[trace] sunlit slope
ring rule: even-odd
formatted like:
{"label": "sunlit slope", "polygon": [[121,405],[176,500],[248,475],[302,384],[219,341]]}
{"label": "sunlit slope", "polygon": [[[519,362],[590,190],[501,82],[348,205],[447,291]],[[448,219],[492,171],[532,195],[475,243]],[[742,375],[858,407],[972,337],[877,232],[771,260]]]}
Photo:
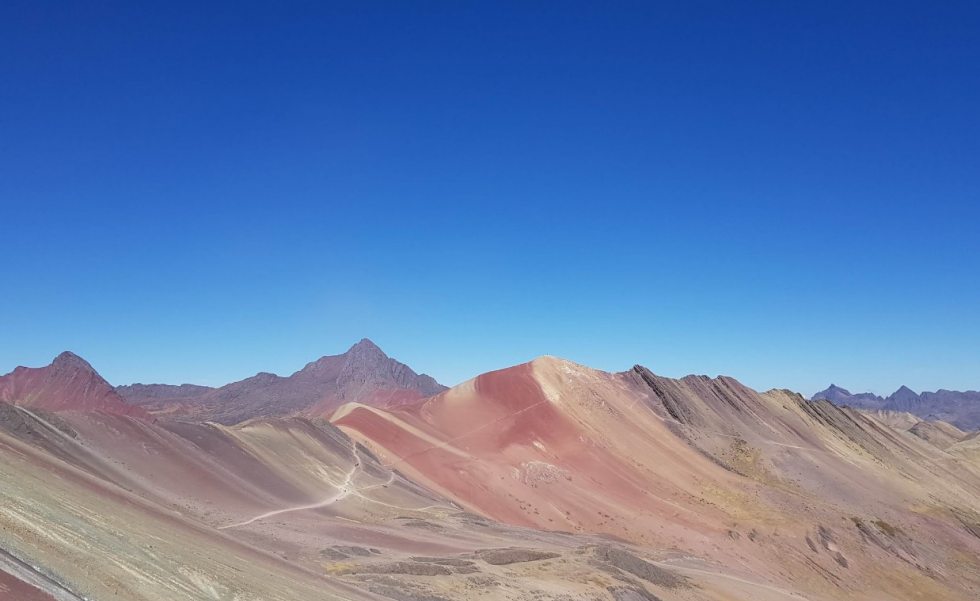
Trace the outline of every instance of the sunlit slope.
{"label": "sunlit slope", "polygon": [[546,356],[527,364],[486,374],[423,402],[386,410],[355,405],[340,408],[332,421],[377,452],[383,461],[472,510],[503,521],[556,530],[606,533],[650,547],[673,549],[794,590],[856,599],[877,592],[899,598],[971,598],[978,581],[980,542],[968,524],[978,523],[980,484],[976,465],[906,432],[896,430],[871,417],[781,390],[760,394],[729,378],[688,377],[680,380],[661,378],[642,368],[614,375]]}
{"label": "sunlit slope", "polygon": [[380,464],[372,454],[327,423],[299,419],[255,420],[234,426],[151,421],[96,413],[46,414],[0,403],[0,564],[0,593],[49,599],[118,599],[134,600],[209,599],[245,601],[372,598],[418,601],[482,598],[522,601],[583,598],[621,601],[655,596],[665,601],[702,601],[730,599],[733,586],[752,599],[792,599],[789,593],[700,564],[673,565],[671,554],[661,549],[635,549],[588,534],[559,534],[503,525],[460,510],[458,506]]}
{"label": "sunlit slope", "polygon": [[[289,563],[277,556],[224,535],[190,516],[127,490],[30,442],[24,425],[16,432],[0,430],[0,548],[60,584],[57,590],[71,591],[81,599],[171,600],[258,599],[279,601],[372,598]],[[131,455],[146,452],[138,447],[131,449]],[[30,429],[46,427],[26,421]]]}

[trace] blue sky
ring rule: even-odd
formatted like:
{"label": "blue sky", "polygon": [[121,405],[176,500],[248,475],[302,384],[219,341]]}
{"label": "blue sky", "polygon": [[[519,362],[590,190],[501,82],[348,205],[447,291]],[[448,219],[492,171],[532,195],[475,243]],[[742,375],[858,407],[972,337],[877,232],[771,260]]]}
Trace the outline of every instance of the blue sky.
{"label": "blue sky", "polygon": [[117,4],[6,2],[0,10],[0,370],[45,363],[65,348],[83,355],[113,383],[161,381],[219,384],[265,370],[284,374],[368,336],[396,357],[450,385],[482,372],[550,353],[612,371],[642,363],[663,375],[729,374],[756,388],[787,387],[809,394],[832,382],[857,390],[980,388],[980,11],[974,3],[671,3],[450,3],[170,4],[148,10]]}

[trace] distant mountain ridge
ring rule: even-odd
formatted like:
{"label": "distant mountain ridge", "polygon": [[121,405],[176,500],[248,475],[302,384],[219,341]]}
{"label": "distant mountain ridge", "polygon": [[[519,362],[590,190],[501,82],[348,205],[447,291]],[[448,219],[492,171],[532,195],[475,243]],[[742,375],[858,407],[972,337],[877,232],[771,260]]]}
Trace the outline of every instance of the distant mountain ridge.
{"label": "distant mountain ridge", "polygon": [[845,404],[856,408],[867,409],[886,409],[885,404],[885,399],[871,393],[862,393],[854,394],[847,390],[832,383],[828,388],[823,391],[816,393],[810,400],[817,400],[824,399],[840,405]]}
{"label": "distant mountain ridge", "polygon": [[917,393],[904,385],[886,398],[870,393],[859,393],[855,394],[832,383],[828,388],[813,395],[810,400],[827,400],[838,405],[870,410],[884,410],[910,413],[924,419],[945,421],[965,430],[980,430],[980,391],[954,391],[942,389],[934,392]]}
{"label": "distant mountain ridge", "polygon": [[281,376],[266,372],[216,388],[195,385],[137,384],[116,387],[119,394],[129,402],[158,414],[184,414],[195,418],[230,424],[261,416],[287,415],[296,413],[313,416],[325,415],[341,404],[353,402],[382,406],[412,401],[437,394],[447,389],[427,374],[418,374],[406,365],[386,355],[376,344],[365,337],[342,354],[321,357],[289,376]]}

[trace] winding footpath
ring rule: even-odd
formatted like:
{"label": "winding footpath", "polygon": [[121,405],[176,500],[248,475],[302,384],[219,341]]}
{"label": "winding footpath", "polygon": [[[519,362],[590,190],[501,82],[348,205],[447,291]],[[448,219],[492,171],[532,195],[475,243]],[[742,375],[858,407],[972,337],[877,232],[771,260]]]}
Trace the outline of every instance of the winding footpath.
{"label": "winding footpath", "polygon": [[292,512],[310,510],[325,507],[343,499],[355,492],[353,488],[353,481],[356,475],[361,469],[360,464],[356,463],[346,475],[343,483],[337,486],[338,490],[335,494],[319,502],[310,504],[285,508],[264,513],[256,516],[244,521],[223,526],[217,528],[221,530],[245,526],[255,522],[279,515]]}
{"label": "winding footpath", "polygon": [[388,486],[394,482],[395,472],[389,472],[387,480],[359,488],[355,487],[355,481],[359,473],[363,471],[362,460],[357,452],[356,447],[352,446],[352,457],[354,461],[352,468],[346,473],[343,483],[334,486],[338,491],[324,500],[314,503],[284,508],[267,512],[253,517],[247,520],[217,527],[220,530],[242,527],[275,516],[293,512],[317,509],[329,506],[351,496],[357,497],[367,502],[405,511],[422,511],[430,509],[451,509],[443,505],[432,505],[416,508],[395,505],[365,496],[364,492],[374,489]]}

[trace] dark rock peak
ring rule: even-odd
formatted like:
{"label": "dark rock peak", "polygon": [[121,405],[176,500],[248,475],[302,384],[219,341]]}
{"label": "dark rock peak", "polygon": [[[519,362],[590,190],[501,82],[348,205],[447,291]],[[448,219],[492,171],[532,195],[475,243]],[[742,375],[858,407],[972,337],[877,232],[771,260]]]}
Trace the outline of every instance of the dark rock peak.
{"label": "dark rock peak", "polygon": [[198,419],[206,419],[228,424],[261,417],[306,413],[319,416],[327,413],[343,402],[358,401],[383,404],[395,400],[411,400],[440,393],[446,388],[429,377],[417,374],[407,366],[389,357],[372,341],[365,337],[342,354],[323,356],[288,376],[262,372],[248,378],[216,388],[199,387],[182,389],[176,386],[158,385],[151,387],[122,387],[118,390],[132,402],[155,410],[170,410],[175,403],[182,405],[181,410]]}
{"label": "dark rock peak", "polygon": [[919,395],[903,384],[902,386],[893,393],[890,397],[895,397],[899,395],[906,396],[917,396]]}
{"label": "dark rock peak", "polygon": [[318,359],[307,364],[292,376],[309,377],[315,377],[319,379],[336,379],[345,366],[362,364],[367,365],[376,365],[391,359],[378,346],[365,337],[342,354],[322,356]]}
{"label": "dark rock peak", "polygon": [[901,410],[907,410],[921,403],[921,397],[916,393],[907,387],[903,385],[891,395],[887,399],[887,403],[889,407]]}
{"label": "dark rock peak", "polygon": [[362,338],[360,341],[351,346],[346,353],[355,353],[353,352],[364,353],[369,352],[387,356],[374,342],[367,338]]}
{"label": "dark rock peak", "polygon": [[79,356],[69,351],[64,351],[55,357],[50,366],[61,369],[83,370],[95,373],[95,371],[89,363]]}
{"label": "dark rock peak", "polygon": [[394,386],[417,390],[427,395],[433,395],[446,389],[426,374],[418,374],[408,366],[390,357],[371,341],[365,338],[350,348],[343,356],[344,360],[337,375],[337,383],[340,388],[358,387],[363,385]]}
{"label": "dark rock peak", "polygon": [[850,391],[835,384],[831,384],[829,387],[811,396],[811,400],[828,400],[836,402],[844,400],[854,396]]}
{"label": "dark rock peak", "polygon": [[368,339],[364,339],[351,347],[344,355],[347,365],[355,364],[376,365],[380,365],[392,360],[378,347]]}

